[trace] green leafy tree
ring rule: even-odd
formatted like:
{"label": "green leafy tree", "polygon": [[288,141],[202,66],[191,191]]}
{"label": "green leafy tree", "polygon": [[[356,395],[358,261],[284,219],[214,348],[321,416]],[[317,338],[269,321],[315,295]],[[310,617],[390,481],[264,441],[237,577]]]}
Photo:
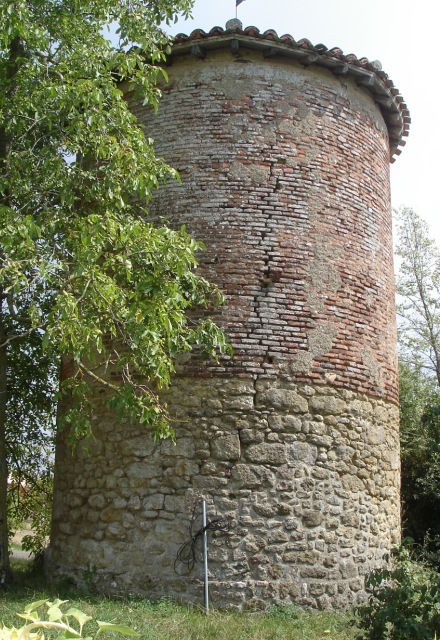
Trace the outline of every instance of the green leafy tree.
{"label": "green leafy tree", "polygon": [[428,225],[410,208],[402,208],[398,214],[398,243],[396,252],[401,260],[397,281],[400,355],[402,360],[413,364],[435,378],[438,386],[440,386],[440,251],[434,240],[430,238]]}
{"label": "green leafy tree", "polygon": [[425,546],[425,551],[433,562],[439,563],[440,539],[440,251],[434,240],[430,238],[428,226],[412,209],[404,208],[398,214],[398,241],[397,254],[401,260],[397,283],[399,324],[400,391],[402,474],[403,533]]}
{"label": "green leafy tree", "polygon": [[402,481],[402,524],[403,536],[412,538],[423,550],[424,557],[439,565],[440,539],[440,392],[434,380],[420,370],[406,363],[401,363],[399,368],[400,378],[400,414]]}
{"label": "green leafy tree", "polygon": [[[147,139],[128,108],[120,87],[124,83],[154,109],[160,96],[155,81],[165,71],[159,66],[169,46],[160,24],[174,20],[177,14],[188,15],[192,0],[3,0],[0,7],[0,310],[0,583],[9,579],[6,508],[7,449],[6,434],[8,399],[13,390],[8,374],[12,345],[26,354],[31,339],[39,338],[42,352],[55,363],[65,353],[68,358],[59,395],[69,397],[63,419],[74,439],[89,432],[94,385],[103,385],[113,406],[149,427],[157,439],[173,435],[166,409],[157,391],[170,383],[177,354],[197,347],[212,357],[228,348],[224,335],[205,313],[188,316],[188,309],[213,306],[223,300],[217,290],[197,273],[196,251],[202,247],[182,229],[178,231],[148,222],[146,204],[159,184],[178,175],[154,154],[153,140]],[[106,36],[109,27],[117,24],[119,41],[115,47]],[[107,373],[116,369],[122,382],[115,383]]]}
{"label": "green leafy tree", "polygon": [[26,549],[33,552],[37,557],[43,551],[50,529],[51,504],[53,480],[54,438],[56,415],[55,395],[57,388],[58,364],[42,348],[42,334],[35,332],[28,336],[24,350],[20,341],[12,341],[9,346],[8,363],[8,395],[6,429],[6,438],[9,480],[8,495],[8,520],[12,531],[23,527],[24,521],[31,521],[33,533],[26,536],[23,543]]}

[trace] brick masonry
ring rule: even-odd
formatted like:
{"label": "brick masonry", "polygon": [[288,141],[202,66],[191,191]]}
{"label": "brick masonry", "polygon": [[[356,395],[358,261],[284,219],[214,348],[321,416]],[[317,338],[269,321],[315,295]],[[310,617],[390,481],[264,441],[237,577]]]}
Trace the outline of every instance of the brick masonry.
{"label": "brick masonry", "polygon": [[201,601],[202,587],[197,569],[188,579],[174,574],[173,563],[178,547],[185,540],[194,497],[205,496],[211,509],[231,518],[232,532],[212,535],[210,557],[213,601],[220,606],[264,606],[271,602],[295,602],[323,608],[350,605],[364,597],[363,577],[399,539],[399,462],[395,327],[389,175],[390,153],[387,126],[369,91],[349,78],[336,76],[326,69],[302,65],[282,57],[264,58],[261,52],[241,47],[231,53],[226,46],[211,50],[204,58],[184,54],[173,58],[157,115],[134,103],[133,110],[156,141],[156,150],[181,172],[182,184],[167,184],[153,202],[153,213],[165,213],[172,224],[184,224],[208,248],[200,258],[202,271],[226,293],[227,303],[215,316],[234,344],[234,357],[211,363],[195,358],[180,362],[178,376],[168,399],[177,423],[177,448],[167,442],[156,446],[136,427],[120,425],[98,406],[90,459],[78,449],[73,458],[59,441],[53,531],[49,560],[54,570],[83,581],[86,574],[104,591]]}

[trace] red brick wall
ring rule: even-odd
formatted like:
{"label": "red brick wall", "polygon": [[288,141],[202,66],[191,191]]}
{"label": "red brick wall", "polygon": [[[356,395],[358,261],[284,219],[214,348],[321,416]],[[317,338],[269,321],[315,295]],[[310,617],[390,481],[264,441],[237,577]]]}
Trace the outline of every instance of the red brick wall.
{"label": "red brick wall", "polygon": [[219,284],[229,302],[215,317],[227,331],[236,353],[218,365],[193,360],[185,369],[196,376],[272,377],[342,387],[396,400],[395,328],[389,179],[389,157],[388,136],[380,111],[364,88],[357,87],[352,80],[335,77],[328,71],[277,59],[265,60],[260,53],[242,52],[241,63],[227,51],[215,51],[202,60],[189,56],[177,58],[167,70],[170,76],[156,117],[139,105],[134,110],[155,140],[156,151],[180,171],[183,185],[169,184],[159,190],[153,209],[179,224],[185,223],[192,234],[208,247],[201,260],[204,273]]}

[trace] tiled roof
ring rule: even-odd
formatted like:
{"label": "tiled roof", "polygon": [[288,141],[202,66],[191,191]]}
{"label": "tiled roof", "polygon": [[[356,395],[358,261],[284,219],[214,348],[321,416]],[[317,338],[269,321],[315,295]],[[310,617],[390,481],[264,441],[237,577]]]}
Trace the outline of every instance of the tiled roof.
{"label": "tiled roof", "polygon": [[241,46],[251,49],[261,50],[265,57],[281,57],[295,59],[306,66],[315,65],[326,67],[336,75],[352,77],[360,85],[366,88],[380,108],[388,128],[392,162],[402,151],[398,148],[405,145],[403,138],[407,136],[411,120],[408,109],[399,91],[384,71],[379,61],[369,61],[366,57],[359,58],[353,54],[344,54],[340,48],[336,47],[329,49],[323,44],[313,45],[309,40],[304,38],[297,41],[289,34],[278,36],[277,32],[270,29],[261,33],[257,27],[249,26],[243,29],[239,20],[230,20],[224,29],[216,25],[207,33],[201,29],[195,29],[188,35],[181,33],[175,36],[171,56],[190,53],[200,58],[204,57],[209,50],[229,47],[236,53]]}

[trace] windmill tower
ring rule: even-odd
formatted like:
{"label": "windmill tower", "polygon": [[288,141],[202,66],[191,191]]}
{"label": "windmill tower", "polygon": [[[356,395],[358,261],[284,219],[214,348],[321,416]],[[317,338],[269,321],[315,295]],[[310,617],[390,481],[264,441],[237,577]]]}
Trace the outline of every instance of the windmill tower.
{"label": "windmill tower", "polygon": [[90,458],[78,450],[72,460],[63,441],[58,449],[53,530],[50,561],[53,569],[80,581],[89,571],[101,590],[200,601],[202,585],[198,571],[184,578],[172,570],[177,550],[186,537],[194,496],[205,496],[211,509],[231,518],[232,530],[210,540],[211,597],[218,606],[255,606],[272,602],[292,602],[321,607],[351,605],[363,597],[363,577],[399,539],[399,456],[396,349],[389,168],[408,130],[409,115],[401,96],[379,64],[302,40],[242,25],[234,19],[223,28],[176,36],[159,110],[154,116],[138,103],[132,109],[155,140],[157,153],[179,170],[183,184],[168,184],[159,191],[152,210],[166,215],[173,224],[184,225],[208,247],[201,259],[201,270],[225,292],[228,301],[215,318],[226,329],[236,354],[218,364],[193,358],[182,362],[168,401],[178,423],[176,448],[170,443],[153,444],[139,427],[127,425],[123,431],[111,414],[98,411]]}

